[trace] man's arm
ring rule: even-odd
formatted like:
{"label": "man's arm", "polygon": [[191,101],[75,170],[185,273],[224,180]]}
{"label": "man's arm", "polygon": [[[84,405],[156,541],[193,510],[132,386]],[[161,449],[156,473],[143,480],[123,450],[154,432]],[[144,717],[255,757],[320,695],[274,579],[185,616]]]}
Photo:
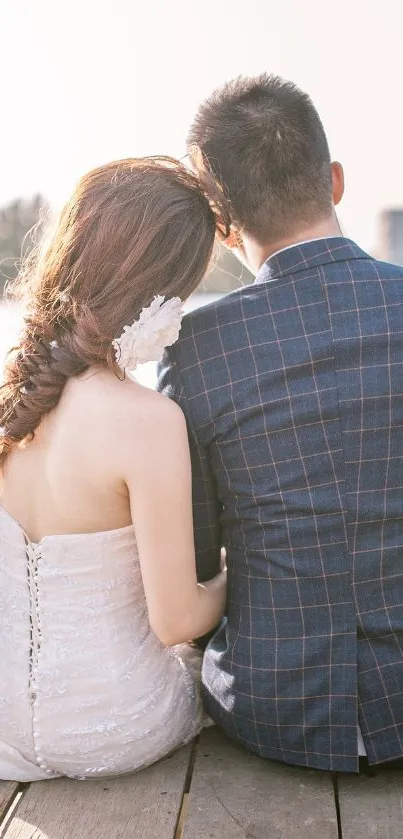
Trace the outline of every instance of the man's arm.
{"label": "man's arm", "polygon": [[175,401],[181,408],[186,418],[188,431],[192,471],[193,515],[196,558],[198,581],[202,582],[210,579],[220,571],[221,536],[220,519],[222,506],[218,498],[215,481],[211,471],[207,452],[200,444],[194,429],[186,396],[185,390],[174,354],[174,348],[170,348],[165,354],[164,358],[159,367],[157,389]]}

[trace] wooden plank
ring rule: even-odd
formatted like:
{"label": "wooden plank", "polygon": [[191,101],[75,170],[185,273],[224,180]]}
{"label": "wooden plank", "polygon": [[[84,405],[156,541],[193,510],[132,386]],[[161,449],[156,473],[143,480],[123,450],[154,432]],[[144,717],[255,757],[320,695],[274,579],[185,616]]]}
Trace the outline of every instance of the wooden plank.
{"label": "wooden plank", "polygon": [[10,781],[0,781],[0,824],[5,816],[9,807],[13,800],[16,794],[18,788],[18,784],[14,782]]}
{"label": "wooden plank", "polygon": [[189,795],[188,810],[182,839],[273,839],[338,839],[337,819],[331,774],[289,767],[263,760],[248,753],[228,740],[217,728],[205,730],[200,739]]}
{"label": "wooden plank", "polygon": [[360,776],[339,776],[338,782],[340,813],[343,839],[402,839],[403,833],[403,771],[381,770],[374,777]]}
{"label": "wooden plank", "polygon": [[59,779],[37,782],[31,785],[22,799],[4,835],[4,839],[102,839],[174,839],[191,753],[191,747],[186,747],[163,761],[141,772],[111,779],[102,779],[91,781],[76,781],[68,779]]}

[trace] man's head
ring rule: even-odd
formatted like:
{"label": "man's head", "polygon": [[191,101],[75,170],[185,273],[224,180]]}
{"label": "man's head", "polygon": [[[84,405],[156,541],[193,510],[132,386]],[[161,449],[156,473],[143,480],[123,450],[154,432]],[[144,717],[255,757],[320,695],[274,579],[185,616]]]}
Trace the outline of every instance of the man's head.
{"label": "man's head", "polygon": [[262,247],[292,241],[294,237],[334,219],[333,205],[340,200],[343,190],[342,170],[339,164],[331,164],[329,149],[322,124],[310,98],[293,84],[278,77],[264,74],[254,78],[239,78],[224,85],[202,104],[195,118],[188,137],[188,145],[191,158],[195,161],[194,148],[201,150],[204,163],[221,186],[232,204],[234,225],[240,234]]}

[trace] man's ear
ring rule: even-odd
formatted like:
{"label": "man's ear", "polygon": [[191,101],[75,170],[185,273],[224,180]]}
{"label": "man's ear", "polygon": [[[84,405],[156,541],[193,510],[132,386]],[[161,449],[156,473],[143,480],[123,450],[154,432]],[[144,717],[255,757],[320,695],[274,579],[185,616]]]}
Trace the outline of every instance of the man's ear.
{"label": "man's ear", "polygon": [[335,206],[339,204],[343,196],[344,190],[344,174],[342,165],[338,162],[332,162],[331,166],[332,176],[333,203]]}
{"label": "man's ear", "polygon": [[229,234],[226,238],[221,240],[224,246],[231,250],[241,250],[243,247],[243,238],[241,233],[238,228],[233,225],[231,225]]}
{"label": "man's ear", "polygon": [[257,273],[252,266],[254,264],[249,260],[247,250],[250,249],[251,242],[246,234],[244,236],[239,229],[232,225],[231,226],[229,236],[220,240],[223,245],[233,254],[250,273]]}

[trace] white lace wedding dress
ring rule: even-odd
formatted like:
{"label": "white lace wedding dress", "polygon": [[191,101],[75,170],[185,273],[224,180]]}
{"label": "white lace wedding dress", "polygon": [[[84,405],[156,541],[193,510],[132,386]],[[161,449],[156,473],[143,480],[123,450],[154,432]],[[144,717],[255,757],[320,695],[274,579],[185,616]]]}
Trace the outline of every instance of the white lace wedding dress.
{"label": "white lace wedding dress", "polygon": [[30,543],[19,524],[0,507],[0,779],[28,781],[63,775],[79,778],[88,778],[117,774],[145,767],[193,738],[203,725],[204,719],[198,690],[200,653],[187,644],[172,649],[163,647],[150,629],[133,526],[94,534],[47,536],[38,543]]}

